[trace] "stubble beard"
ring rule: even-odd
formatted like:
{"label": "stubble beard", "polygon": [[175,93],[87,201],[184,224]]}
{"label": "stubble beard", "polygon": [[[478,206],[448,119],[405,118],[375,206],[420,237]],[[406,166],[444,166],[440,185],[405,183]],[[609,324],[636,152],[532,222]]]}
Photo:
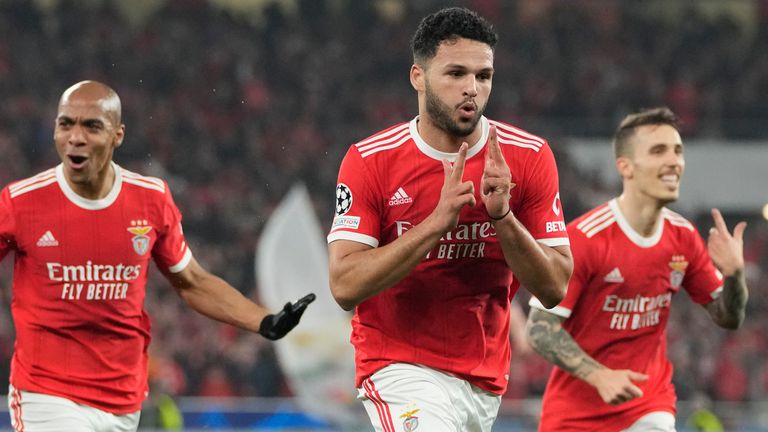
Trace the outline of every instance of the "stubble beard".
{"label": "stubble beard", "polygon": [[433,123],[439,128],[456,137],[465,137],[471,134],[475,129],[485,109],[485,105],[481,107],[478,106],[474,117],[470,120],[466,122],[460,123],[454,120],[452,115],[453,110],[438,97],[432,90],[428,83],[425,85],[426,111]]}

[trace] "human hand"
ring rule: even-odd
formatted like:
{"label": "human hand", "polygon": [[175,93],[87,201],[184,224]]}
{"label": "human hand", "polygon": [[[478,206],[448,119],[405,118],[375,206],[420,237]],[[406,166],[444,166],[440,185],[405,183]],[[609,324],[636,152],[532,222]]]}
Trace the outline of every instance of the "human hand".
{"label": "human hand", "polygon": [[510,209],[509,204],[511,190],[516,186],[511,180],[511,173],[502,153],[498,142],[496,126],[490,126],[488,147],[486,153],[485,164],[481,182],[481,196],[489,216],[492,220],[499,220],[503,218],[508,214]]}
{"label": "human hand", "polygon": [[259,334],[270,340],[277,340],[283,337],[299,323],[301,317],[309,304],[313,302],[316,297],[314,293],[310,293],[293,303],[287,302],[282,310],[275,314],[267,315],[261,322],[259,330]]}
{"label": "human hand", "polygon": [[648,375],[630,370],[617,370],[602,368],[593,371],[584,379],[595,387],[604,402],[611,405],[618,405],[636,398],[644,396],[642,390],[633,383],[637,381],[647,381]]}
{"label": "human hand", "polygon": [[743,234],[747,225],[744,221],[738,223],[735,227],[731,236],[723,217],[718,209],[714,208],[711,212],[715,225],[710,229],[707,244],[709,254],[714,263],[724,276],[731,276],[744,268],[743,247]]}
{"label": "human hand", "polygon": [[477,203],[474,194],[474,185],[472,181],[462,181],[468,147],[468,143],[462,143],[456,159],[453,164],[446,160],[442,160],[445,177],[439,201],[432,215],[436,220],[439,225],[442,232],[446,232],[457,226],[460,211],[466,205],[473,206]]}

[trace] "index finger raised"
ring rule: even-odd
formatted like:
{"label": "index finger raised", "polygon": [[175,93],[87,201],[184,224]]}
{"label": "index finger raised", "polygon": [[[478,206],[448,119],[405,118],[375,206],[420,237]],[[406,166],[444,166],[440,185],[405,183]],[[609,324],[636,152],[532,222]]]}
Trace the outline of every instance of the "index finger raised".
{"label": "index finger raised", "polygon": [[461,182],[465,165],[466,157],[468,149],[468,145],[465,141],[461,146],[453,166],[453,170],[451,174],[451,179],[458,183]]}
{"label": "index finger raised", "polygon": [[503,156],[498,142],[497,131],[495,124],[490,126],[488,141],[488,155],[492,160],[497,161],[503,160]]}
{"label": "index finger raised", "polygon": [[713,208],[711,212],[715,225],[716,229],[723,232],[728,232],[728,229],[723,217],[721,213],[718,208]]}

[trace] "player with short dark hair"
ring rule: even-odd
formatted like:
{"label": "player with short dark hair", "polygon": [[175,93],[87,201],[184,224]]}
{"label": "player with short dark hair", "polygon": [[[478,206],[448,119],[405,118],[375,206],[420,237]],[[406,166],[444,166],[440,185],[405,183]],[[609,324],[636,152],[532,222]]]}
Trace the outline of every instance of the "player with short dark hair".
{"label": "player with short dark hair", "polygon": [[616,166],[623,180],[622,195],[576,218],[567,227],[573,250],[574,270],[565,299],[556,308],[546,311],[536,299],[532,299],[527,328],[528,337],[534,349],[558,367],[552,370],[543,399],[539,431],[634,431],[675,431],[675,392],[672,382],[672,366],[666,355],[666,328],[673,295],[684,288],[694,302],[703,305],[717,324],[728,329],[738,328],[744,319],[748,293],[744,276],[743,242],[744,222],[737,224],[731,235],[718,209],[712,209],[714,223],[706,245],[692,223],[665,206],[677,200],[685,163],[676,117],[668,108],[654,108],[631,114],[622,121],[614,136]]}
{"label": "player with short dark hair", "polygon": [[338,177],[336,213],[329,236],[331,290],[338,303],[346,310],[355,310],[351,340],[356,350],[357,384],[360,396],[376,431],[414,430],[459,432],[490,431],[507,385],[510,356],[509,304],[520,283],[549,307],[560,302],[571,271],[571,259],[559,197],[557,168],[547,140],[483,115],[491,90],[496,35],[487,21],[468,9],[448,7],[422,19],[412,43],[414,62],[410,70],[410,82],[418,94],[418,116],[410,121],[393,126],[351,146],[342,163]]}
{"label": "player with short dark hair", "polygon": [[315,297],[310,295],[274,314],[245,297],[228,283],[203,269],[195,260],[182,232],[180,213],[165,181],[131,172],[112,162],[113,152],[123,143],[125,128],[121,121],[121,102],[114,90],[100,82],[82,81],[65,90],[59,102],[54,131],[54,143],[62,164],[29,178],[11,183],[0,192],[0,259],[10,252],[15,252],[11,309],[16,332],[8,399],[12,425],[16,431],[78,431],[109,432],[136,431],[141,405],[147,394],[147,364],[151,322],[143,307],[149,266],[151,258],[190,307],[209,317],[260,334],[270,339],[279,339],[296,326],[308,303]]}

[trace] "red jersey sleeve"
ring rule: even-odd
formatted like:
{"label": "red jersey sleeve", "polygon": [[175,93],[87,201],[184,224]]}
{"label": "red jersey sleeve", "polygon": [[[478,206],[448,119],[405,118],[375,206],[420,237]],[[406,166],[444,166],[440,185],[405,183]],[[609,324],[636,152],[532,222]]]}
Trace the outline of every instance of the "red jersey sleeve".
{"label": "red jersey sleeve", "polygon": [[686,264],[683,262],[679,263],[677,268],[673,270],[684,274],[682,285],[696,303],[701,304],[707,304],[714,300],[721,292],[723,284],[723,276],[715,267],[708,253],[703,240],[699,234],[694,230],[691,234],[690,242],[692,250],[691,262],[687,264],[686,268],[681,268]]}
{"label": "red jersey sleeve", "polygon": [[589,283],[593,271],[590,264],[592,261],[589,256],[592,250],[586,243],[587,239],[580,231],[573,226],[569,224],[568,233],[570,238],[572,255],[574,264],[572,276],[569,280],[565,297],[558,305],[551,309],[547,309],[533,296],[529,302],[529,306],[547,310],[552,313],[566,319],[570,317],[574,308],[578,303],[581,295]]}
{"label": "red jersey sleeve", "polygon": [[377,247],[381,238],[380,225],[380,207],[376,197],[380,195],[376,192],[378,185],[369,171],[356,147],[351,146],[341,164],[336,191],[335,214],[330,232],[327,238],[328,243],[338,240],[350,240]]}
{"label": "red jersey sleeve", "polygon": [[15,219],[13,215],[10,199],[9,189],[5,187],[0,195],[0,261],[14,248],[15,240]]}
{"label": "red jersey sleeve", "polygon": [[181,213],[175,204],[167,184],[166,184],[164,197],[162,226],[153,249],[153,257],[158,266],[168,269],[172,273],[177,273],[183,270],[189,263],[192,257],[191,252],[185,240],[181,224],[182,217]]}
{"label": "red jersey sleeve", "polygon": [[548,246],[554,246],[569,245],[569,241],[563,215],[559,192],[559,182],[558,173],[553,153],[548,145],[543,145],[534,164],[531,168],[531,173],[526,181],[524,196],[520,206],[516,211],[516,216],[536,240]]}

